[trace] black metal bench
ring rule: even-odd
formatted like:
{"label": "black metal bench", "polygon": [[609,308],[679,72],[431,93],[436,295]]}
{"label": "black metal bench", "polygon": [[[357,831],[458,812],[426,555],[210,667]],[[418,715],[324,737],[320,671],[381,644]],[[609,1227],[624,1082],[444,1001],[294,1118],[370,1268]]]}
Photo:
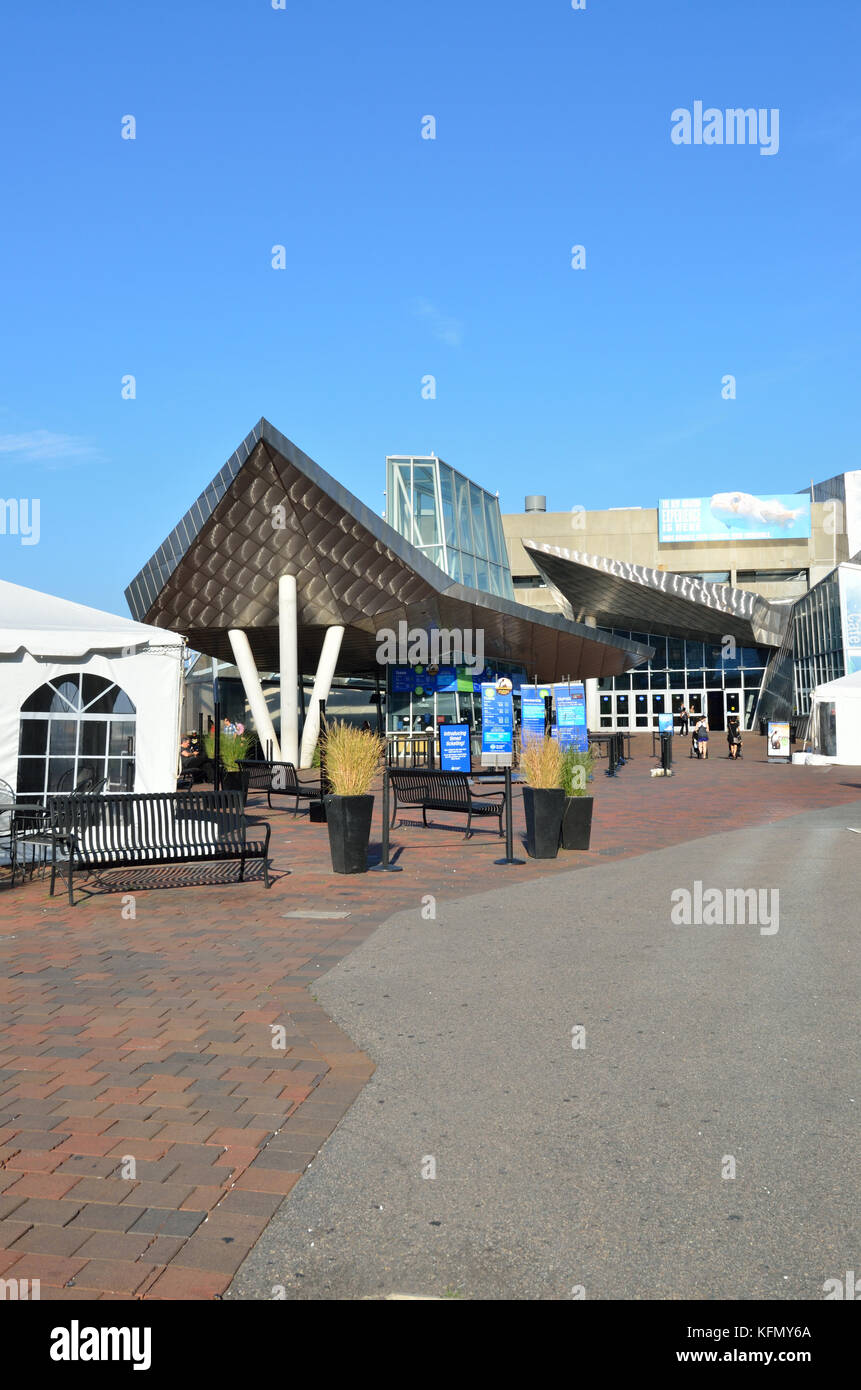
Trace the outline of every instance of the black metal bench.
{"label": "black metal bench", "polygon": [[266,831],[263,840],[250,840],[240,791],[206,792],[185,791],[159,794],[72,795],[47,798],[53,844],[50,893],[54,893],[59,848],[67,855],[69,905],[73,907],[73,873],[76,868],[89,871],[135,865],[240,860],[239,880],[243,880],[246,860],[262,859],[265,887],[269,888],[268,851],[271,829],[265,822],[258,828]]}
{"label": "black metal bench", "polygon": [[471,824],[473,817],[493,816],[499,820],[499,835],[503,835],[502,819],[505,799],[504,792],[479,798],[475,796],[470,787],[468,774],[427,769],[392,769],[388,772],[394,803],[391,825],[395,825],[399,805],[421,807],[423,824],[427,826],[427,810],[446,811],[467,814],[466,839],[472,834]]}
{"label": "black metal bench", "polygon": [[296,797],[294,816],[298,812],[300,799],[316,802],[322,801],[321,783],[301,782],[293,763],[267,760],[241,760],[238,764],[243,781],[243,792],[246,797],[249,790],[266,791],[269,808],[273,810],[271,796],[276,794]]}

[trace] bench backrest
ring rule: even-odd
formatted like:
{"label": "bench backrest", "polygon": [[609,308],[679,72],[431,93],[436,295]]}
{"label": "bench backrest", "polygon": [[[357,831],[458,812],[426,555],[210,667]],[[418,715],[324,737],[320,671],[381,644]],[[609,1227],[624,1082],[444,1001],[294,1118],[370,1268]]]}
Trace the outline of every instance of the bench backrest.
{"label": "bench backrest", "polygon": [[470,802],[469,780],[466,773],[426,769],[389,769],[389,777],[399,799],[404,800],[415,799],[420,802],[426,797],[431,800],[445,800],[468,809]]}
{"label": "bench backrest", "polygon": [[289,762],[266,760],[241,760],[238,764],[247,788],[251,790],[261,790],[277,792],[295,793],[299,784],[295,765]]}
{"label": "bench backrest", "polygon": [[246,824],[241,791],[202,792],[184,791],[175,793],[94,795],[78,794],[47,798],[52,827],[61,835],[73,835],[91,851],[115,849],[119,847],[161,848],[176,844],[210,844],[216,841],[243,844],[246,838]]}
{"label": "bench backrest", "polygon": [[428,778],[430,774],[429,770],[391,768],[389,772],[390,785],[394,788],[398,797],[405,800],[411,798],[422,798],[427,788]]}
{"label": "bench backrest", "polygon": [[434,771],[425,772],[426,789],[428,798],[434,800],[445,800],[467,808],[470,802],[470,792],[467,774],[462,772],[444,771]]}

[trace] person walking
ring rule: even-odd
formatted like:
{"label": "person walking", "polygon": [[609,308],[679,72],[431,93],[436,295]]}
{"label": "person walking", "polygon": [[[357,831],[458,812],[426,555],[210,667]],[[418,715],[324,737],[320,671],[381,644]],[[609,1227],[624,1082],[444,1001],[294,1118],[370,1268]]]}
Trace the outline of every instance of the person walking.
{"label": "person walking", "polygon": [[694,737],[697,745],[698,757],[707,759],[709,750],[709,734],[707,721],[702,717],[696,725]]}
{"label": "person walking", "polygon": [[680,732],[682,736],[686,736],[688,734],[689,726],[689,712],[687,706],[683,704],[680,717],[681,723]]}
{"label": "person walking", "polygon": [[734,715],[729,715],[727,721],[727,732],[728,754],[729,758],[733,760],[738,760],[741,747],[741,742],[738,716]]}

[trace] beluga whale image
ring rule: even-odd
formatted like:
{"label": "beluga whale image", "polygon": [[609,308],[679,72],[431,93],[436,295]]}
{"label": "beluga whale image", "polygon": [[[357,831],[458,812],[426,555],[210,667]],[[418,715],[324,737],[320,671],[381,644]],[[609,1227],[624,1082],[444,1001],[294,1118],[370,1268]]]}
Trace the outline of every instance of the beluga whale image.
{"label": "beluga whale image", "polygon": [[804,512],[803,506],[796,509],[786,507],[779,498],[766,499],[742,492],[726,492],[713,495],[709,504],[712,515],[731,529],[750,531],[758,531],[768,528],[788,529]]}

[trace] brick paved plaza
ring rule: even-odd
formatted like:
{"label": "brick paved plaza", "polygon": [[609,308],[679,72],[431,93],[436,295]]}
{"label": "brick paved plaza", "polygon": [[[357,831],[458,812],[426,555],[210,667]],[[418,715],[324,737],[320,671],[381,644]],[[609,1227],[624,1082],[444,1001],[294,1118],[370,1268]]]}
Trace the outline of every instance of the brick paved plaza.
{"label": "brick paved plaza", "polygon": [[[634,740],[635,758],[611,781],[597,763],[592,850],[498,869],[502,841],[483,827],[465,844],[459,817],[450,828],[423,829],[417,818],[393,832],[393,853],[404,872],[339,879],[330,871],[326,828],[251,796],[248,812],[272,823],[272,890],[258,880],[239,885],[235,866],[113,872],[91,897],[83,876],[71,912],[61,891],[51,900],[44,879],[0,891],[3,1032],[0,1050],[0,1276],[40,1280],[42,1299],[211,1299],[221,1295],[268,1222],[372,1074],[373,1064],[315,1003],[313,983],[392,914],[419,905],[429,892],[444,901],[499,886],[562,874],[713,834],[858,800],[861,782],[854,769],[768,766],[762,740],[747,736],[744,762],[730,765],[717,738],[709,763],[690,762],[684,752],[673,780],[651,779],[650,740]],[[516,853],[522,824],[520,793],[515,789]],[[371,846],[379,845],[379,799]]]}

